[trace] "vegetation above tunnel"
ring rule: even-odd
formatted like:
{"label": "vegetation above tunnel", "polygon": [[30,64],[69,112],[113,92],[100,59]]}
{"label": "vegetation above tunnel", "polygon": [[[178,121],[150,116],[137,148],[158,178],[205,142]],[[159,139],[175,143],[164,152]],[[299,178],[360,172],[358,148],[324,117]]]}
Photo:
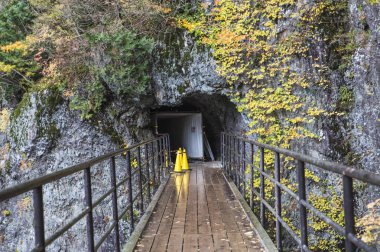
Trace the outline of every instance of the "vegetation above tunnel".
{"label": "vegetation above tunnel", "polygon": [[154,41],[165,28],[166,19],[165,15],[166,9],[149,1],[134,1],[106,2],[98,0],[88,1],[69,0],[64,3],[60,1],[32,0],[11,0],[5,2],[0,17],[0,78],[1,82],[0,93],[2,102],[7,101],[12,103],[19,102],[25,92],[54,88],[60,90],[63,96],[70,101],[71,108],[81,111],[82,118],[88,119],[99,112],[104,102],[115,96],[123,96],[133,103],[140,96],[148,92],[150,84],[150,56]]}
{"label": "vegetation above tunnel", "polygon": [[[19,101],[25,91],[55,87],[70,101],[71,108],[81,110],[82,118],[88,119],[100,111],[105,102],[116,96],[124,96],[132,103],[137,101],[138,97],[149,92],[150,82],[150,55],[156,39],[177,26],[192,32],[200,43],[210,46],[217,64],[219,74],[224,77],[231,86],[231,99],[237,103],[240,111],[249,116],[251,129],[247,134],[255,134],[263,141],[289,148],[292,139],[320,137],[307,126],[320,117],[341,115],[349,109],[344,97],[335,105],[315,104],[314,94],[330,88],[330,74],[335,71],[342,73],[348,68],[351,56],[357,45],[356,35],[365,31],[351,27],[346,21],[348,17],[348,3],[344,0],[335,1],[327,0],[305,3],[292,0],[282,1],[278,0],[249,2],[226,0],[216,1],[214,6],[203,4],[197,6],[193,4],[173,5],[169,2],[156,3],[150,0],[132,1],[125,0],[113,3],[98,0],[86,1],[70,0],[65,4],[43,0],[13,0],[7,1],[0,18],[0,28],[3,32],[0,51],[1,93],[3,99]],[[311,69],[303,69],[303,62],[307,62]],[[13,29],[21,31],[14,34]],[[377,4],[372,1],[368,4]]]}
{"label": "vegetation above tunnel", "polygon": [[[350,27],[348,23],[348,2],[344,0],[337,1],[327,0],[306,2],[293,0],[247,1],[219,0],[212,6],[203,3],[196,11],[185,12],[178,19],[178,24],[194,34],[200,43],[210,46],[213,50],[213,54],[218,64],[218,72],[227,79],[228,83],[233,86],[231,93],[231,98],[238,103],[240,111],[246,113],[251,120],[251,130],[247,133],[258,135],[262,141],[273,144],[279,144],[288,148],[291,140],[304,137],[318,138],[316,134],[309,130],[305,125],[314,122],[316,118],[339,113],[341,111],[333,109],[327,112],[320,104],[316,104],[312,97],[314,93],[328,89],[331,83],[330,74],[335,71],[344,72],[348,67],[352,54],[356,47],[356,42],[351,34],[365,32]],[[302,68],[302,61],[310,65],[308,69]]]}

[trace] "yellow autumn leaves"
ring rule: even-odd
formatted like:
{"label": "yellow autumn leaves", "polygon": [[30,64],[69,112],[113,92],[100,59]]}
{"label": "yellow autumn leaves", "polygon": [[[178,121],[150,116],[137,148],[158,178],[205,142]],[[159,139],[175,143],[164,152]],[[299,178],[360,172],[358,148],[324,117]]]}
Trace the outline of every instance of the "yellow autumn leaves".
{"label": "yellow autumn leaves", "polygon": [[[1,51],[7,54],[14,53],[18,53],[22,56],[27,56],[30,51],[31,46],[38,40],[35,37],[31,36],[27,36],[25,40],[19,41],[14,42],[3,46],[0,46],[0,51]],[[0,61],[0,72],[7,74],[11,73],[12,71],[16,69],[15,65],[8,64]]]}
{"label": "yellow autumn leaves", "polygon": [[12,72],[15,68],[15,66],[13,65],[7,64],[3,62],[0,61],[0,73],[2,72],[7,74]]}
{"label": "yellow autumn leaves", "polygon": [[8,127],[10,120],[10,111],[6,108],[0,111],[0,132],[1,132],[5,133]]}
{"label": "yellow autumn leaves", "polygon": [[380,236],[380,198],[367,205],[368,211],[368,213],[362,218],[358,221],[358,225],[365,228],[362,236],[363,241],[370,243],[371,242],[377,241],[379,246],[380,244],[380,240],[379,242]]}
{"label": "yellow autumn leaves", "polygon": [[[257,134],[264,142],[280,145],[287,147],[292,139],[309,137],[316,138],[316,135],[308,131],[304,125],[313,122],[316,117],[327,114],[324,110],[302,99],[299,90],[306,89],[318,84],[314,83],[315,78],[292,65],[295,57],[306,57],[309,49],[306,42],[306,36],[296,29],[279,37],[277,23],[290,17],[284,14],[286,9],[293,9],[297,14],[294,19],[306,18],[304,9],[311,9],[311,14],[307,16],[308,21],[316,19],[327,8],[333,8],[328,3],[300,8],[299,3],[293,0],[278,0],[258,1],[254,4],[247,0],[237,2],[230,0],[218,0],[208,14],[197,13],[197,17],[179,17],[177,24],[195,35],[200,43],[210,46],[214,57],[217,63],[217,72],[226,79],[229,84],[234,86],[242,84],[247,87],[244,92],[231,92],[231,97],[238,105],[239,111],[246,113],[251,121],[249,134]],[[280,113],[283,118],[279,120]]]}

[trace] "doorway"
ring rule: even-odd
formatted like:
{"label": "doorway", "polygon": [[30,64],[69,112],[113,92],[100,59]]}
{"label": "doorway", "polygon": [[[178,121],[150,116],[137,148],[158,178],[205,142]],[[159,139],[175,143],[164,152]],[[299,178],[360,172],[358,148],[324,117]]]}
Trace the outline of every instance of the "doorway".
{"label": "doorway", "polygon": [[177,150],[180,148],[186,148],[187,156],[192,159],[204,159],[203,140],[202,115],[201,113],[181,112],[160,112],[155,114],[156,120],[156,124],[157,130],[159,134],[169,133],[170,137],[170,144],[172,150]]}

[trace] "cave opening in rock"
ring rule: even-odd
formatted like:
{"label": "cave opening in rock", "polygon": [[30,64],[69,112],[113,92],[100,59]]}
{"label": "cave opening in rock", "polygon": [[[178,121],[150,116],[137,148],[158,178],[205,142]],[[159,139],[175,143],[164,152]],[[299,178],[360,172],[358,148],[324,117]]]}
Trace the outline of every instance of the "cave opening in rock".
{"label": "cave opening in rock", "polygon": [[220,139],[220,135],[222,131],[241,133],[246,127],[241,114],[237,111],[236,107],[225,95],[215,94],[211,95],[200,93],[194,93],[183,98],[180,105],[174,106],[161,106],[153,112],[155,125],[157,133],[169,133],[171,142],[171,149],[175,150],[181,147],[185,147],[190,158],[211,160],[210,150],[215,159],[220,159],[220,151],[221,147]]}

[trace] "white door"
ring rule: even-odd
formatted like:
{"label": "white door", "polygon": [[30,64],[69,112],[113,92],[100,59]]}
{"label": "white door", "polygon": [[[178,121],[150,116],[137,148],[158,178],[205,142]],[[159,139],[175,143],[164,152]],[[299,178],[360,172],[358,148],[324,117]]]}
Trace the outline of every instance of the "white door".
{"label": "white door", "polygon": [[187,153],[188,156],[192,158],[203,158],[203,145],[202,122],[202,115],[199,113],[195,113],[197,114],[192,114],[188,116],[186,116],[180,121],[183,121],[182,136],[183,147],[186,149]]}
{"label": "white door", "polygon": [[159,133],[169,133],[171,141],[172,148],[177,148],[182,147],[186,149],[187,155],[190,158],[203,159],[203,140],[202,117],[202,113],[160,113],[156,114],[158,121],[158,125]]}

